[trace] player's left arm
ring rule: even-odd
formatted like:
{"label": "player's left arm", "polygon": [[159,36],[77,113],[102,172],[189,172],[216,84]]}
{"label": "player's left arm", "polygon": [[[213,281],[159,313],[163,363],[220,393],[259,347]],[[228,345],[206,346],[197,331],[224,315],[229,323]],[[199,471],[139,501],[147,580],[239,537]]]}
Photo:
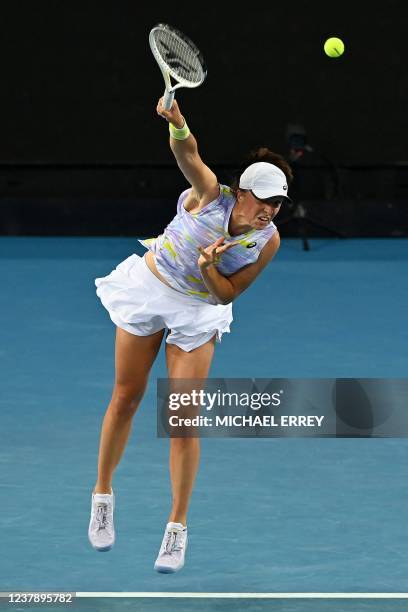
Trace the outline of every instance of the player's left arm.
{"label": "player's left arm", "polygon": [[[249,287],[273,258],[278,250],[280,245],[280,237],[278,232],[275,233],[262,249],[257,261],[246,266],[230,276],[226,277],[219,273],[214,262],[209,264],[203,260],[203,254],[204,250],[202,250],[201,262],[200,269],[203,280],[208,289],[214,296],[220,304],[226,304],[230,303]],[[220,246],[214,252],[214,258],[220,251]]]}

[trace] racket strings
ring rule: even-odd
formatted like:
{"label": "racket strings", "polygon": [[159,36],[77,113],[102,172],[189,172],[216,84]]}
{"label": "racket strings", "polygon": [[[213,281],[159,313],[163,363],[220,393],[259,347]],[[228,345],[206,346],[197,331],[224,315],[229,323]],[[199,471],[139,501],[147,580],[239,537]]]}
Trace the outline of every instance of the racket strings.
{"label": "racket strings", "polygon": [[196,50],[191,48],[186,42],[171,32],[165,31],[156,31],[155,39],[157,50],[173,77],[180,81],[182,80],[191,84],[199,84],[205,79],[205,74],[201,63],[197,55]]}

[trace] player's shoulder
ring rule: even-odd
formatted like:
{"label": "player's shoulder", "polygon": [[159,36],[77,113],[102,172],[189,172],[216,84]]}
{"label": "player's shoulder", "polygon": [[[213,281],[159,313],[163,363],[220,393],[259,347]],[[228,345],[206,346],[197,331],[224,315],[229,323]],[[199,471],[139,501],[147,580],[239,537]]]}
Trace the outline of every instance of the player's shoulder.
{"label": "player's shoulder", "polygon": [[220,196],[223,201],[223,203],[228,204],[228,205],[236,201],[237,197],[235,191],[229,186],[225,184],[220,183],[219,185],[220,189]]}
{"label": "player's shoulder", "polygon": [[231,187],[220,183],[219,186],[221,195],[222,195],[227,198],[233,198],[236,196],[235,195]]}
{"label": "player's shoulder", "polygon": [[186,211],[192,213],[198,213],[204,210],[208,210],[215,206],[222,206],[225,208],[235,199],[235,195],[229,186],[222,184],[217,184],[217,189],[214,193],[208,194],[204,197],[200,199],[192,187],[185,190],[179,196],[177,209],[179,213]]}
{"label": "player's shoulder", "polygon": [[235,200],[235,196],[232,190],[229,186],[219,183],[218,183],[217,187],[217,191],[210,196],[200,202],[200,206],[201,210],[216,207],[221,207],[225,209],[229,208],[230,204]]}
{"label": "player's shoulder", "polygon": [[263,245],[262,253],[267,254],[272,254],[272,255],[276,253],[280,246],[280,235],[276,227],[275,228],[275,229],[270,237],[266,241],[264,247]]}
{"label": "player's shoulder", "polygon": [[229,208],[232,203],[236,201],[236,195],[230,186],[223,184],[219,184],[220,191],[219,196],[220,204],[225,208]]}

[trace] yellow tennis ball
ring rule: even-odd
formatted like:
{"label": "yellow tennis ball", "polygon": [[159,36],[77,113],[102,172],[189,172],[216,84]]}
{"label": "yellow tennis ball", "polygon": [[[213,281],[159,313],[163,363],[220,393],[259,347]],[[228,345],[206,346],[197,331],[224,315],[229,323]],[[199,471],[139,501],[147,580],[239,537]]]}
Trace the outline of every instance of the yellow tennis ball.
{"label": "yellow tennis ball", "polygon": [[332,37],[327,39],[324,45],[324,50],[327,56],[334,58],[339,57],[343,54],[344,50],[344,44],[342,40],[336,37]]}

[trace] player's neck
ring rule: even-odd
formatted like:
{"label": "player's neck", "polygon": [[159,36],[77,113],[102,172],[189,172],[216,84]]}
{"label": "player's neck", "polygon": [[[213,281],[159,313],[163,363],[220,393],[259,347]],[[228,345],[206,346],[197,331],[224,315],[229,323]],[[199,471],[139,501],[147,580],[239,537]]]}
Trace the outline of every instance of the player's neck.
{"label": "player's neck", "polygon": [[239,210],[234,207],[229,220],[228,229],[230,236],[236,236],[244,234],[250,231],[252,228],[246,221],[243,217]]}

